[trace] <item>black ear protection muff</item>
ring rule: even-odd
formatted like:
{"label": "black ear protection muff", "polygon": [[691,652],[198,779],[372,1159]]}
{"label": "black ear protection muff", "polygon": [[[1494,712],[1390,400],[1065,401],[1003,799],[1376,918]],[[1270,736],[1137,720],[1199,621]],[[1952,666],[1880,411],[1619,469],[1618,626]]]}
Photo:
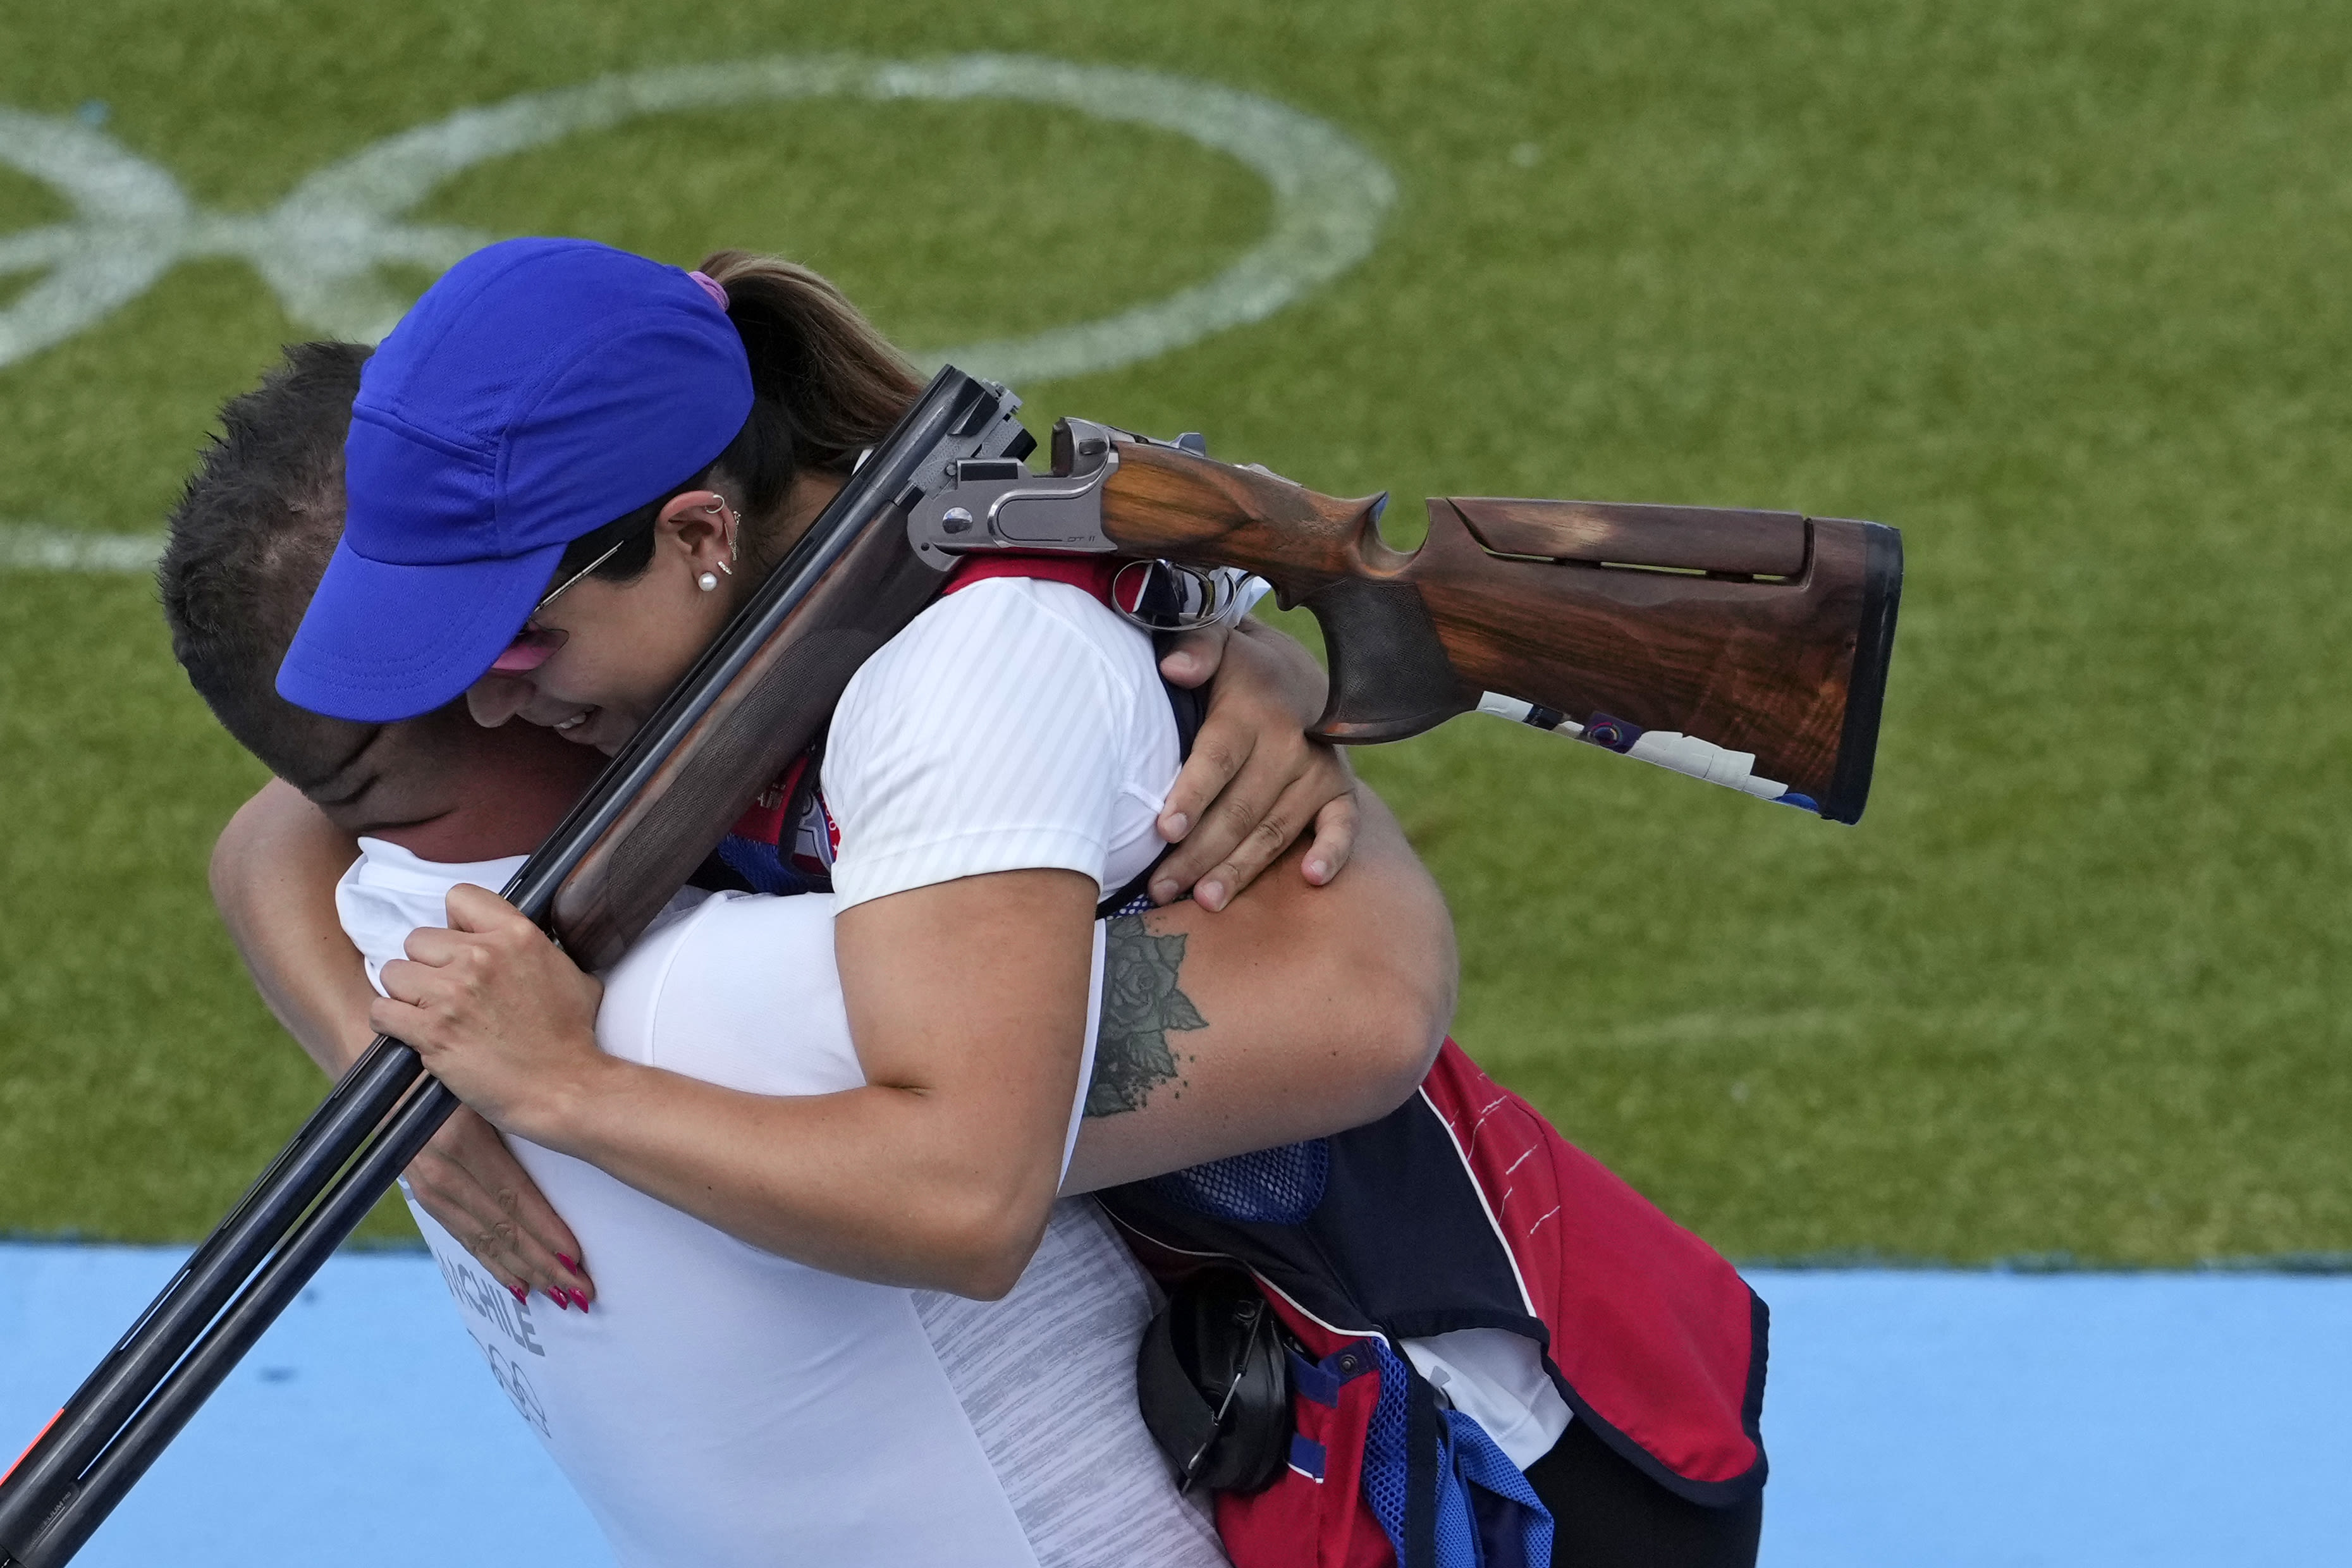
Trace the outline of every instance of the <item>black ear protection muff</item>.
{"label": "black ear protection muff", "polygon": [[1179,1286],[1148,1326],[1138,1353],[1139,1402],[1148,1428],[1173,1468],[1181,1489],[1259,1491],[1277,1479],[1287,1463],[1294,1422],[1286,1352],[1276,1314],[1246,1274],[1223,1269],[1199,1275]]}

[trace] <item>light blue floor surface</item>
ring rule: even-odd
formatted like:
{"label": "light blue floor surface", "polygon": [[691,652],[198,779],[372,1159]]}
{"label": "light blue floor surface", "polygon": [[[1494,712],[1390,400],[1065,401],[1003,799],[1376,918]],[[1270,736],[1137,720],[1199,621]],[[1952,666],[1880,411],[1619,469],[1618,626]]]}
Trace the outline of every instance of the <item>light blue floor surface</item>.
{"label": "light blue floor surface", "polygon": [[[2352,1478],[2352,1278],[2246,1274],[2129,1275],[1759,1270],[1750,1276],[1774,1310],[1774,1336],[1765,1429],[1773,1461],[1763,1561],[1775,1568],[1969,1568],[2302,1564],[2352,1561],[2346,1521]],[[340,1256],[236,1373],[78,1560],[90,1568],[415,1564],[610,1563],[583,1510],[512,1410],[458,1323],[429,1257],[397,1253]],[[0,1245],[0,1462],[14,1456],[168,1276],[178,1256],[167,1250]]]}

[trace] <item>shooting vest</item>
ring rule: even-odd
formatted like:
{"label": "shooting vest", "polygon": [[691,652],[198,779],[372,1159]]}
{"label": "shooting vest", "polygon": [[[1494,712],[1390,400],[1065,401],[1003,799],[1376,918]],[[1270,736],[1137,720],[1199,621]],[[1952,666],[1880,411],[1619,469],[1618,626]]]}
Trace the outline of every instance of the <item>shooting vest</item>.
{"label": "shooting vest", "polygon": [[[1387,1118],[1330,1137],[1213,1163],[1097,1194],[1145,1266],[1171,1289],[1214,1269],[1244,1269],[1280,1321],[1293,1422],[1287,1462],[1262,1490],[1216,1494],[1218,1531],[1237,1568],[1421,1568],[1549,1562],[1550,1521],[1520,1474],[1472,1422],[1447,1408],[1396,1345],[1462,1329],[1500,1329],[1528,1337],[1574,1416],[1656,1483],[1696,1504],[1730,1507],[1759,1492],[1768,1473],[1759,1431],[1768,1337],[1768,1309],[1725,1259],[1556,1131],[1530,1105],[1490,1079],[1449,1038],[1418,1092]],[[817,790],[818,751],[813,748],[737,824],[697,881],[779,894],[825,889],[838,834]],[[1116,561],[1106,558],[1000,557],[965,563],[945,591],[996,575],[1039,577],[1073,584],[1110,604]],[[1196,694],[1170,688],[1186,753],[1201,721]],[[1099,914],[1127,912],[1140,896],[1143,879],[1104,898]]]}

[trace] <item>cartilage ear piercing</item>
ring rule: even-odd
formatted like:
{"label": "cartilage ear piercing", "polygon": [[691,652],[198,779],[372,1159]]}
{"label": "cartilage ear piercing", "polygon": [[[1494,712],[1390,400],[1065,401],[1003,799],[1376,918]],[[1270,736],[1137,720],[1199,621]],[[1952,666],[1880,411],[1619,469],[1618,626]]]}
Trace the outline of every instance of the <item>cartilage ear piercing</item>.
{"label": "cartilage ear piercing", "polygon": [[726,563],[719,563],[717,569],[728,576],[732,577],[731,566]]}
{"label": "cartilage ear piercing", "polygon": [[715,591],[719,584],[719,577],[713,573],[707,571],[698,575],[697,579],[698,587],[704,592]]}
{"label": "cartilage ear piercing", "polygon": [[706,504],[704,510],[715,514],[723,513],[727,505],[722,497]]}

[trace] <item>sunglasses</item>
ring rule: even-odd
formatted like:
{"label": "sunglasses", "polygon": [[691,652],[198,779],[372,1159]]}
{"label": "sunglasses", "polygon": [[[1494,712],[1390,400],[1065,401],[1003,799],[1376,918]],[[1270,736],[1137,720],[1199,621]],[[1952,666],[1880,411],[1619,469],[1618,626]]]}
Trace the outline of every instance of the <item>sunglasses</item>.
{"label": "sunglasses", "polygon": [[609,561],[637,536],[643,530],[630,530],[593,559],[589,563],[572,574],[537,601],[531,612],[531,619],[535,617],[561,595]]}
{"label": "sunglasses", "polygon": [[491,673],[518,674],[534,669],[551,657],[560,644],[528,641],[533,635],[532,622],[557,598],[614,558],[625,546],[653,525],[640,527],[624,528],[617,538],[583,567],[570,574],[536,602],[520,632],[490,666]]}
{"label": "sunglasses", "polygon": [[[558,597],[608,562],[636,537],[658,525],[658,517],[639,526],[630,526],[630,520],[625,519],[605,527],[619,530],[612,542],[585,565],[567,577],[537,602],[531,613],[533,618]],[[727,521],[726,502],[722,500],[705,504],[702,510]],[[593,540],[599,530],[583,537],[583,541]],[[730,543],[730,558],[734,549]]]}

